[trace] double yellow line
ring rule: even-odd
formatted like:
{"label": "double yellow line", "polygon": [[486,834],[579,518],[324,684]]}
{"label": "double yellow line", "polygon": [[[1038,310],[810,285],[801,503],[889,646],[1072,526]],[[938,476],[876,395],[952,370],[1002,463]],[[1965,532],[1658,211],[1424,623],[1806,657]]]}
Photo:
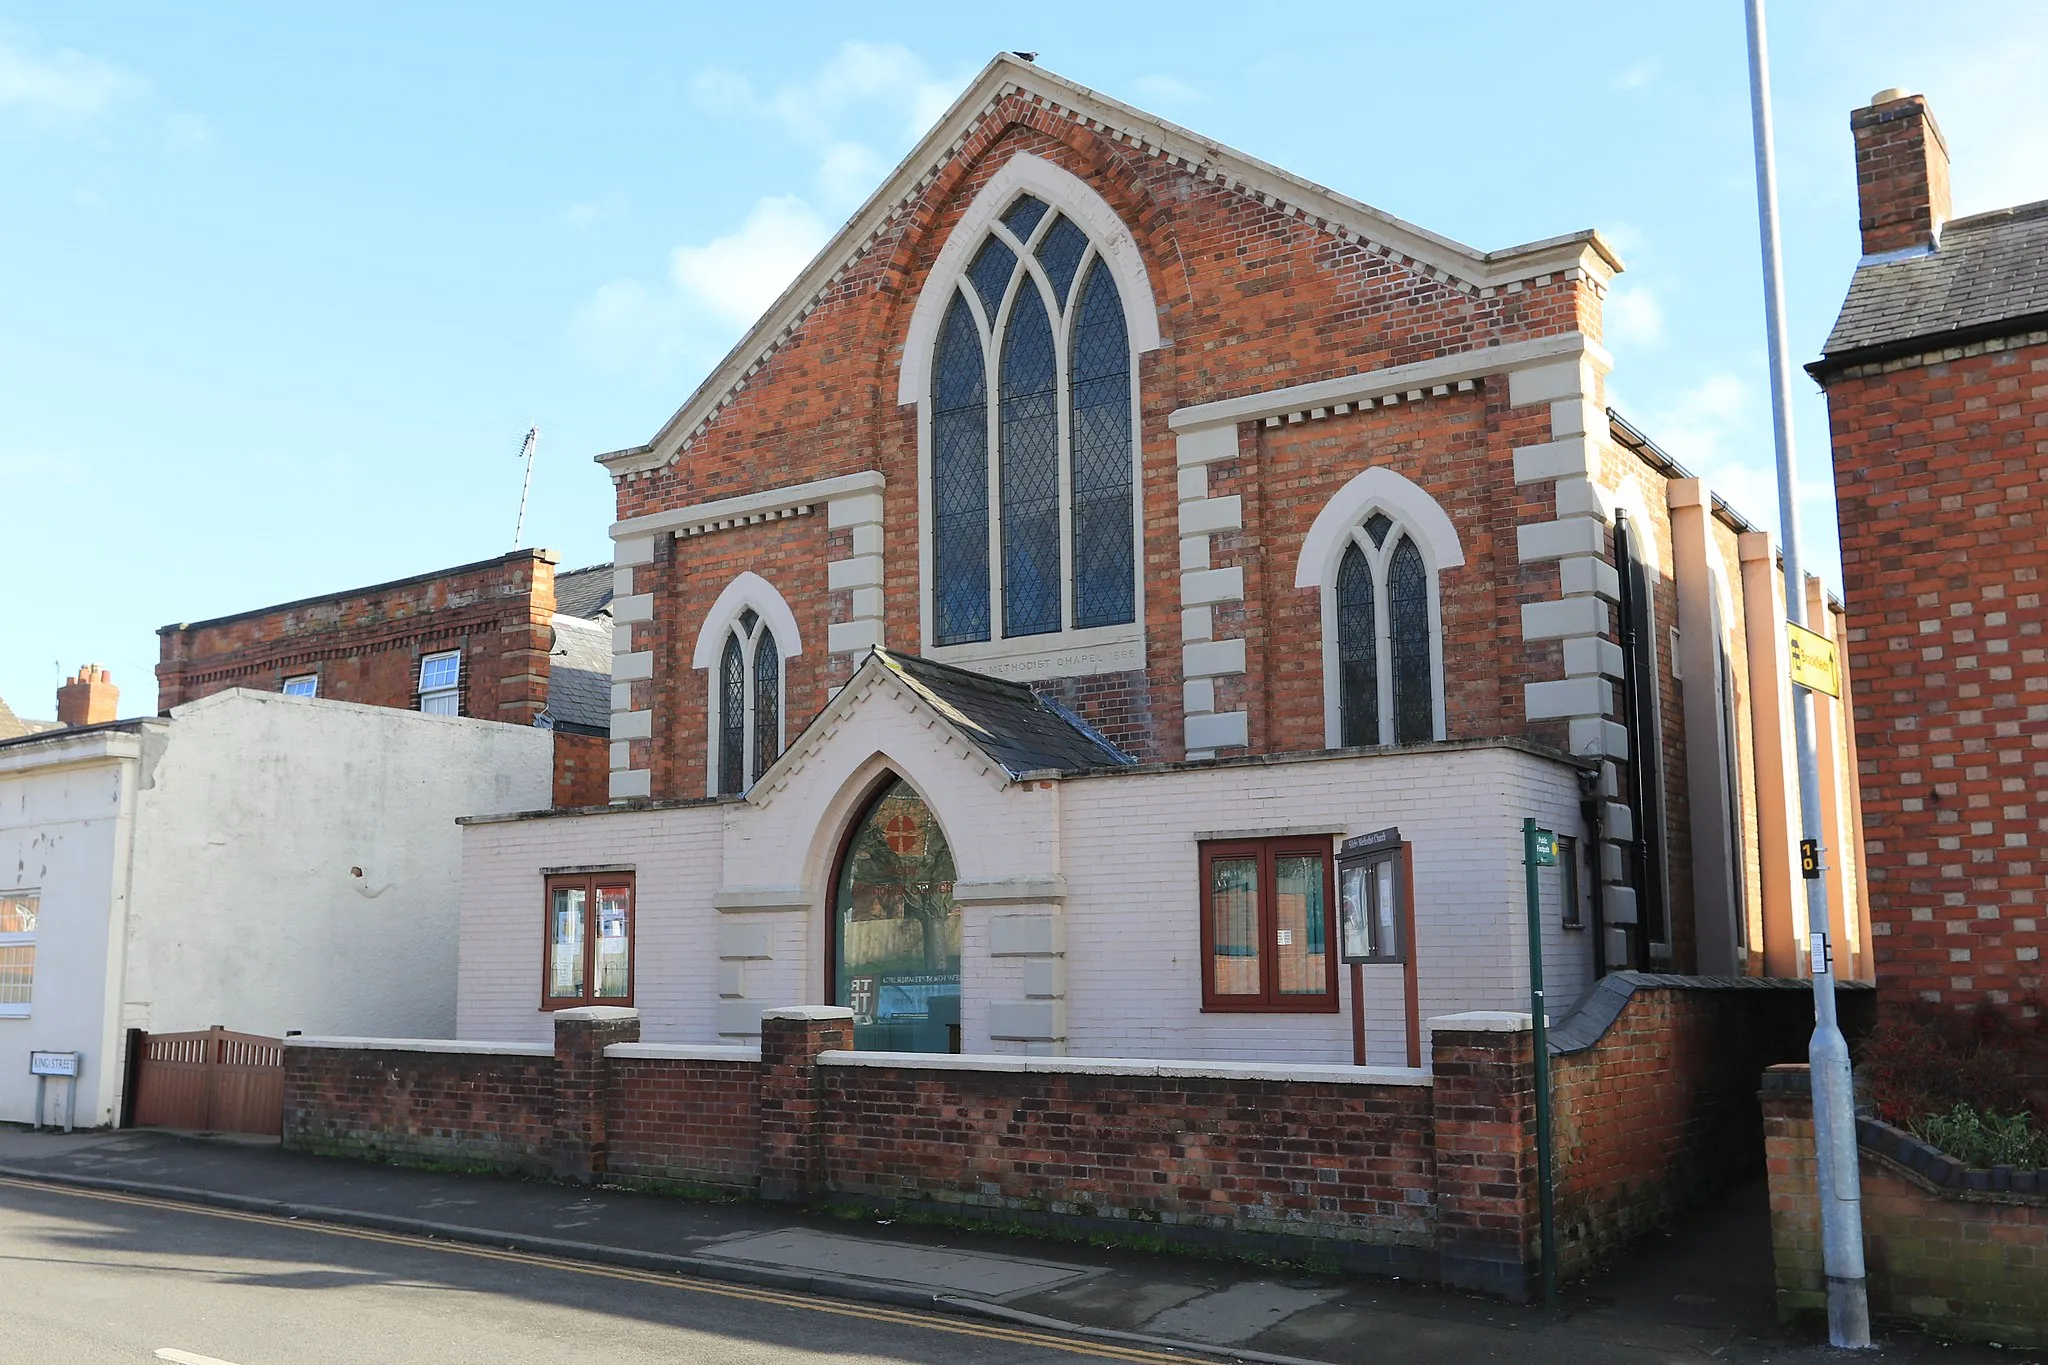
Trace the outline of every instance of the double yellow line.
{"label": "double yellow line", "polygon": [[320,1234],[644,1284],[688,1292],[893,1325],[1045,1348],[1077,1355],[1154,1365],[1187,1365],[1204,1357],[1107,1342],[1086,1342],[1026,1328],[972,1322],[944,1315],[875,1305],[842,1303],[785,1291],[713,1281],[685,1275],[605,1266],[559,1257],[226,1209],[155,1197],[89,1189],[67,1185],[0,1177],[1,1186],[242,1222],[297,1229]]}

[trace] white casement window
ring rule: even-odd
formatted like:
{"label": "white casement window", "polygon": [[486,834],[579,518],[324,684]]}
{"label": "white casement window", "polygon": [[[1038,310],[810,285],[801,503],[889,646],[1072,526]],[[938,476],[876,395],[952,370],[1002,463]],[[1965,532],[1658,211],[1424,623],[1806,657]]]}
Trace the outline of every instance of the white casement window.
{"label": "white casement window", "polygon": [[710,609],[696,644],[692,666],[707,671],[707,795],[743,795],[783,751],[787,712],[785,678],[787,660],[802,651],[794,615],[772,584],[753,572],[744,572],[731,581]]}
{"label": "white casement window", "polygon": [[421,658],[419,678],[419,710],[425,713],[453,716],[461,714],[461,652],[457,650],[426,655]]}
{"label": "white casement window", "polygon": [[1304,540],[1295,586],[1319,591],[1328,747],[1416,744],[1442,740],[1447,735],[1440,586],[1441,572],[1463,564],[1461,544],[1449,518],[1425,490],[1388,468],[1370,468],[1357,475],[1328,501]]}
{"label": "white casement window", "polygon": [[22,890],[0,893],[0,1017],[27,1017],[32,1003],[39,912],[39,892]]}
{"label": "white casement window", "polygon": [[1035,157],[1019,153],[1000,169],[955,228],[921,292],[907,340],[901,390],[921,407],[922,636],[928,654],[969,666],[1037,660],[1066,675],[1142,667],[1143,582],[1140,521],[1138,357],[1159,345],[1156,311],[1137,245],[1109,205],[1079,179]]}
{"label": "white casement window", "polygon": [[317,697],[318,676],[313,674],[307,674],[284,679],[281,690],[284,695],[303,697]]}

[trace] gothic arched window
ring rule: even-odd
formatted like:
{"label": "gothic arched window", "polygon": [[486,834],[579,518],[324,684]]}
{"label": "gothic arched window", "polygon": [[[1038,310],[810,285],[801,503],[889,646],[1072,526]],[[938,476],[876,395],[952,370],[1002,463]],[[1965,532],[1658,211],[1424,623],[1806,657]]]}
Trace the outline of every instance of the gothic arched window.
{"label": "gothic arched window", "polygon": [[716,678],[716,793],[722,795],[741,795],[773,762],[781,750],[781,659],[773,633],[765,627],[758,613],[750,607],[743,611],[727,633]]}
{"label": "gothic arched window", "polygon": [[1336,742],[1342,746],[1425,743],[1442,736],[1434,577],[1415,538],[1383,511],[1376,511],[1351,533],[1342,552],[1331,593],[1328,627],[1334,635]]}
{"label": "gothic arched window", "polygon": [[1115,275],[1085,231],[1071,217],[1024,192],[993,223],[952,291],[934,346],[931,379],[930,475],[932,644],[969,644],[1136,623],[1137,590],[1133,365],[1130,332]]}

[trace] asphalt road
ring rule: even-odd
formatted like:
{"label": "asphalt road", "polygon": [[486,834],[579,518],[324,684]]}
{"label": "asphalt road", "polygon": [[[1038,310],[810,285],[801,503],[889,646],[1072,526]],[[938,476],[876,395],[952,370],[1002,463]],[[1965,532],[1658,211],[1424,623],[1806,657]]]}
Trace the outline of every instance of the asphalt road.
{"label": "asphalt road", "polygon": [[774,1365],[828,1361],[993,1365],[1090,1360],[1188,1363],[1189,1356],[1082,1341],[1006,1325],[507,1252],[179,1205],[133,1196],[64,1191],[0,1180],[0,1362],[172,1362],[176,1365],[303,1365],[378,1362],[725,1362]]}

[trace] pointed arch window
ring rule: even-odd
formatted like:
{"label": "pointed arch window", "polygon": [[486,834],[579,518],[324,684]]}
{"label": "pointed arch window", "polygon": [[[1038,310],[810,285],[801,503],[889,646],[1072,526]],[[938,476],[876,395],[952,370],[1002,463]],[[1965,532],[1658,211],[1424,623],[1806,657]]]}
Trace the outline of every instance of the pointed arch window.
{"label": "pointed arch window", "polygon": [[726,635],[715,677],[717,712],[715,719],[715,790],[718,795],[743,794],[779,754],[782,746],[782,671],[780,653],[774,636],[752,607],[743,610]]}
{"label": "pointed arch window", "polygon": [[1381,509],[1366,517],[1345,540],[1327,592],[1325,653],[1330,695],[1330,743],[1339,747],[1426,743],[1444,737],[1440,615],[1436,575],[1417,536]]}
{"label": "pointed arch window", "polygon": [[1073,217],[1025,191],[994,220],[951,291],[932,352],[929,437],[930,633],[934,646],[971,645],[1136,624],[1138,608],[1134,365],[1129,321],[1115,274],[1090,236]]}

